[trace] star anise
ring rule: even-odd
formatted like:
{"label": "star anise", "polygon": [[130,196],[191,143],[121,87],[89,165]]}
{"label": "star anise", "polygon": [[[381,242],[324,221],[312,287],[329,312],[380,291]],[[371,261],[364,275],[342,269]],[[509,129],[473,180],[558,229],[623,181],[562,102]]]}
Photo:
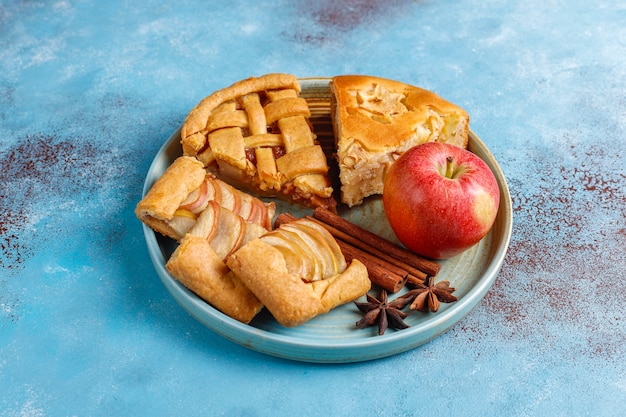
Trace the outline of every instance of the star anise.
{"label": "star anise", "polygon": [[378,334],[382,336],[389,326],[396,329],[404,329],[410,327],[402,320],[409,315],[402,311],[412,300],[411,298],[399,297],[389,303],[388,299],[387,292],[383,289],[380,294],[380,299],[377,299],[369,294],[366,294],[367,298],[367,302],[354,302],[355,304],[364,315],[356,324],[357,327],[362,329],[378,323]]}
{"label": "star anise", "polygon": [[433,276],[428,276],[423,283],[415,284],[411,284],[414,288],[403,296],[412,301],[409,309],[425,312],[429,311],[434,312],[438,311],[441,302],[446,303],[457,301],[457,297],[451,294],[455,291],[455,288],[451,287],[448,280],[439,281],[435,285]]}

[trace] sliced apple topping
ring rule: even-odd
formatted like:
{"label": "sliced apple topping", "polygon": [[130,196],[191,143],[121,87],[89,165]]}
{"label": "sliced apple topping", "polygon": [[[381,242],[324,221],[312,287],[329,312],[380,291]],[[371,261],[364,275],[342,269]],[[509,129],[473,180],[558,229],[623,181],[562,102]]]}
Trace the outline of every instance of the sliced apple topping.
{"label": "sliced apple topping", "polygon": [[247,194],[242,194],[240,197],[240,205],[239,210],[237,214],[243,218],[244,220],[248,220],[250,213],[252,209],[252,205],[253,197]]}
{"label": "sliced apple topping", "polygon": [[174,211],[174,217],[181,217],[193,220],[195,221],[197,217],[197,215],[189,210],[181,208],[178,209]]}
{"label": "sliced apple topping", "polygon": [[341,250],[333,236],[322,226],[312,221],[304,220],[299,222],[299,226],[309,234],[316,242],[319,246],[321,255],[326,259],[326,269],[325,276],[329,276],[343,272],[347,267],[345,259]]}
{"label": "sliced apple topping", "polygon": [[277,249],[281,253],[285,260],[287,270],[291,275],[299,277],[309,277],[311,268],[310,262],[306,253],[301,246],[295,244],[280,233],[280,229],[277,229],[262,236],[261,240]]}
{"label": "sliced apple topping", "polygon": [[325,277],[324,259],[318,255],[320,251],[312,238],[305,231],[294,225],[285,225],[280,232],[294,246],[301,248],[303,253],[302,257],[302,262],[306,262],[307,269],[304,275],[301,275],[302,279],[307,282],[319,281]]}
{"label": "sliced apple topping", "polygon": [[241,204],[239,193],[233,188],[222,181],[214,180],[216,190],[219,186],[219,193],[216,193],[216,200],[222,207],[226,208],[234,213],[238,214]]}
{"label": "sliced apple topping", "polygon": [[186,200],[181,203],[180,208],[181,209],[187,210],[197,214],[206,208],[209,198],[207,179],[200,184],[200,187],[190,193]]}
{"label": "sliced apple topping", "polygon": [[223,207],[242,217],[246,221],[259,224],[269,230],[272,228],[272,218],[275,212],[275,202],[265,203],[261,200],[237,189],[223,181],[214,178],[209,181],[210,188],[214,189],[214,195],[213,199]]}
{"label": "sliced apple topping", "polygon": [[212,200],[216,201],[219,203],[222,199],[221,192],[222,189],[219,184],[220,181],[213,177],[208,177],[207,180],[207,185],[208,187],[211,191],[210,192],[212,196]]}
{"label": "sliced apple topping", "polygon": [[245,223],[242,218],[227,210],[221,209],[216,233],[210,242],[211,246],[221,259],[225,259],[233,252],[240,247],[244,235]]}
{"label": "sliced apple topping", "polygon": [[169,220],[168,224],[174,231],[178,236],[184,236],[187,232],[196,222],[197,215],[189,210],[178,208],[174,213],[173,218]]}
{"label": "sliced apple topping", "polygon": [[244,219],[221,206],[216,201],[210,201],[207,207],[199,216],[195,224],[188,232],[188,234],[206,239],[212,248],[221,259],[225,259],[236,250],[244,244],[253,239],[265,234],[267,230],[259,224],[249,223]]}
{"label": "sliced apple topping", "polygon": [[309,220],[301,219],[283,224],[277,229],[261,237],[262,240],[278,249],[285,258],[289,272],[299,277],[306,282],[312,282],[324,279],[342,273],[347,266],[341,250],[332,236],[328,231]]}
{"label": "sliced apple topping", "polygon": [[[270,208],[262,201],[258,199],[253,199],[253,206],[250,214],[248,220],[250,222],[258,224],[269,230],[273,229],[272,228],[272,220],[274,208],[275,206],[271,203]],[[271,208],[272,214],[268,213]]]}
{"label": "sliced apple topping", "polygon": [[220,206],[214,201],[210,201],[207,207],[198,217],[196,223],[189,231],[189,233],[199,237],[205,238],[210,241],[216,233],[217,229]]}
{"label": "sliced apple topping", "polygon": [[256,199],[252,199],[250,202],[250,208],[247,217],[242,215],[248,222],[253,223],[259,224],[265,228],[265,218],[262,213],[264,205],[260,200]]}

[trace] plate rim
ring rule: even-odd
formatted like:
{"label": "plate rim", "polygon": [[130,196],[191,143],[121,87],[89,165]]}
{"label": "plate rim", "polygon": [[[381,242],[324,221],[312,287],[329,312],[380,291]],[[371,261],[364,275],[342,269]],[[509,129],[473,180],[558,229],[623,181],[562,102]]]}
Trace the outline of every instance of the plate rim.
{"label": "plate rim", "polygon": [[[483,274],[464,296],[444,310],[424,321],[401,331],[388,333],[382,336],[368,336],[361,339],[342,339],[340,343],[332,339],[310,339],[272,332],[239,322],[216,309],[189,290],[168,273],[155,230],[142,223],[143,231],[151,261],[161,281],[175,301],[193,317],[207,328],[230,341],[255,351],[273,356],[302,362],[323,363],[345,363],[365,361],[395,355],[418,347],[446,332],[464,318],[484,297],[495,281],[507,252],[512,232],[512,203],[509,188],[504,174],[495,158],[479,137],[470,128],[469,133],[471,146],[478,149],[488,157],[487,163],[494,173],[500,187],[501,205],[498,216],[502,213],[507,217],[503,221],[499,244],[492,247],[493,254]],[[180,140],[180,126],[161,147],[150,164],[142,189],[142,199],[157,178],[156,172],[163,168],[163,155]],[[312,77],[299,79],[303,90],[307,87],[321,87],[331,78]],[[417,336],[425,334],[423,338]]]}

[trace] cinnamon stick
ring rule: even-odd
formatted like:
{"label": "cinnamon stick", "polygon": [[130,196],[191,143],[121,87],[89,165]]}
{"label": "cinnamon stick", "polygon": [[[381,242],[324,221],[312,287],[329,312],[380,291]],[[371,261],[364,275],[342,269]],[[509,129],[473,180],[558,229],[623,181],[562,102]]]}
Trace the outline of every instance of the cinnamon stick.
{"label": "cinnamon stick", "polygon": [[[389,292],[395,293],[402,289],[409,275],[407,271],[382,259],[376,257],[354,246],[349,243],[335,238],[336,241],[345,258],[346,262],[350,263],[353,259],[357,259],[365,265],[368,271],[368,275],[372,283],[384,289]],[[278,228],[281,224],[297,220],[294,216],[288,213],[282,213],[275,219],[275,228]],[[324,224],[313,218],[307,218],[323,226]]]}
{"label": "cinnamon stick", "polygon": [[316,208],[313,213],[313,217],[330,226],[350,236],[363,243],[360,248],[369,252],[368,248],[375,248],[378,253],[385,253],[398,260],[428,275],[435,276],[439,272],[440,266],[437,262],[420,256],[389,241],[355,224],[324,208]]}
{"label": "cinnamon stick", "polygon": [[274,222],[274,229],[276,229],[280,227],[280,225],[296,220],[294,216],[289,213],[280,213],[276,218]]}
{"label": "cinnamon stick", "polygon": [[425,283],[427,276],[428,275],[420,276],[416,276],[410,273],[407,277],[406,284],[412,285],[413,286],[417,286]]}
{"label": "cinnamon stick", "polygon": [[336,240],[347,262],[352,262],[353,259],[357,259],[366,266],[370,280],[374,284],[384,289],[389,292],[395,293],[401,290],[404,286],[409,275],[407,272],[397,267],[371,255],[347,243],[340,240]]}

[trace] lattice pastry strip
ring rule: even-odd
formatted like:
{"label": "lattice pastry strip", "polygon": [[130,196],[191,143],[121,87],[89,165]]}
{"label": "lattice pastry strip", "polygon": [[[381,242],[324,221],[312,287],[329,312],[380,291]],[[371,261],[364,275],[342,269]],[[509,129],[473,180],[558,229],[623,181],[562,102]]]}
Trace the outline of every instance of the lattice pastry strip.
{"label": "lattice pastry strip", "polygon": [[259,94],[257,93],[252,93],[242,97],[240,101],[247,114],[248,128],[250,135],[262,135],[267,134],[267,122],[264,109],[261,104]]}

